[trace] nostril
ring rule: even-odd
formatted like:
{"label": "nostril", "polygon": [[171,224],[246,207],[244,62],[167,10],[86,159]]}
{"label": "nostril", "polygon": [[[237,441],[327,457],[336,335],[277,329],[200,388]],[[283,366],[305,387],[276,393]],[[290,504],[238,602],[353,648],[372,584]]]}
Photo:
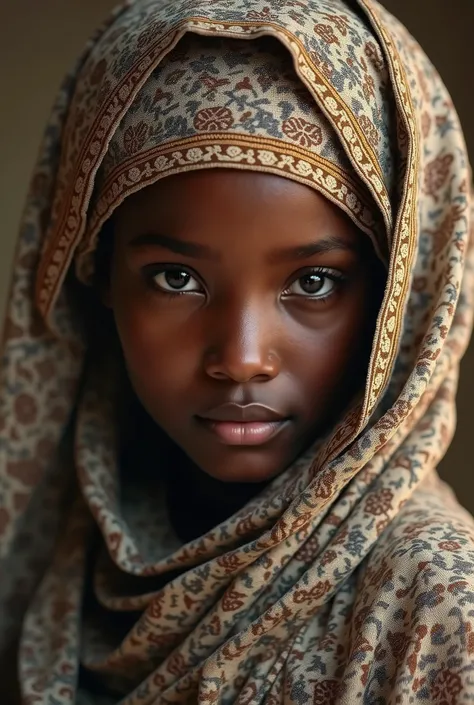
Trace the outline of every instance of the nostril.
{"label": "nostril", "polygon": [[231,381],[241,384],[251,381],[256,382],[263,382],[274,378],[278,373],[279,367],[275,365],[271,365],[260,363],[248,363],[232,364],[228,362],[223,361],[207,364],[205,370],[208,376],[218,380]]}
{"label": "nostril", "polygon": [[214,379],[231,381],[241,384],[251,381],[263,382],[273,378],[278,374],[281,367],[280,360],[274,351],[266,349],[266,345],[262,341],[258,342],[254,339],[251,341],[240,336],[238,340],[234,338],[227,340],[225,344],[208,349],[204,359],[204,367],[206,374]]}

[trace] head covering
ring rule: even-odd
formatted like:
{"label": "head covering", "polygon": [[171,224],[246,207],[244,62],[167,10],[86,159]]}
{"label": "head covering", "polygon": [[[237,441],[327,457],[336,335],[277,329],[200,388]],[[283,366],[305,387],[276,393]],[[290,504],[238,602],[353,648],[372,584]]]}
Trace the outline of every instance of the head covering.
{"label": "head covering", "polygon": [[[264,703],[449,702],[474,697],[471,602],[474,585],[474,523],[434,471],[454,432],[454,400],[460,359],[467,345],[472,321],[474,256],[470,243],[471,175],[458,118],[437,73],[407,31],[373,0],[234,0],[138,0],[119,9],[93,39],[59,95],[45,136],[24,215],[6,321],[0,400],[0,556],[2,561],[0,646],[13,653],[20,624],[19,673],[24,703],[159,703]],[[124,197],[171,173],[222,166],[276,173],[312,186],[339,205],[370,238],[388,267],[387,284],[376,327],[364,396],[335,429],[230,519],[193,542],[181,547],[167,525],[165,506],[139,488],[121,486],[111,397],[88,374],[76,305],[71,296],[76,276],[87,283],[99,231]],[[100,530],[99,549],[90,554],[91,540]]]}
{"label": "head covering", "polygon": [[[245,42],[233,39],[187,35],[160,63],[137,94],[113,135],[95,181],[97,196],[90,211],[85,236],[78,247],[77,268],[79,278],[88,281],[93,265],[93,258],[86,258],[94,249],[98,231],[116,207],[127,195],[169,174],[209,167],[239,168],[282,175],[315,188],[343,209],[361,230],[374,237],[386,253],[385,226],[369,189],[358,179],[331,125],[321,112],[311,94],[295,73],[290,54],[276,39],[269,37]],[[370,119],[361,112],[358,118],[361,125],[372,125],[374,120],[383,127],[382,134],[389,135],[389,115],[383,115],[383,92],[374,88],[373,103],[366,106],[370,111]],[[386,181],[392,186],[394,166],[388,136],[380,148],[385,157]],[[373,126],[372,146],[379,148],[378,132]],[[387,191],[383,194],[385,209],[390,209]],[[378,82],[386,77],[382,65]]]}

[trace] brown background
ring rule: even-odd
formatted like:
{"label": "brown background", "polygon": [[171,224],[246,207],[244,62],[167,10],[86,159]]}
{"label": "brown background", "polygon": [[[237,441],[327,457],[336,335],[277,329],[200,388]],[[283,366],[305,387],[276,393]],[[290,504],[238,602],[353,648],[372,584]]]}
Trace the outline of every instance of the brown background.
{"label": "brown background", "polygon": [[[45,122],[58,85],[66,71],[76,58],[89,34],[115,4],[115,0],[0,0],[0,196],[0,312],[4,305],[15,238],[26,188]],[[473,0],[385,0],[385,6],[400,18],[418,39],[436,65],[450,90],[462,120],[471,156],[474,162],[474,82],[472,78],[474,67],[474,4]],[[472,345],[463,365],[458,402],[459,417],[457,434],[452,446],[442,465],[443,476],[453,485],[461,501],[474,513],[474,465],[471,451],[474,432],[470,402],[474,396],[474,345]]]}

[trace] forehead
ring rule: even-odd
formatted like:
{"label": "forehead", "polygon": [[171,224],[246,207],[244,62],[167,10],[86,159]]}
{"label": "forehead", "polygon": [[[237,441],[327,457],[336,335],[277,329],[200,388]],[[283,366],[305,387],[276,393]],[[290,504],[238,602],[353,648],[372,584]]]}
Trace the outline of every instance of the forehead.
{"label": "forehead", "polygon": [[318,192],[303,184],[272,174],[226,169],[207,169],[167,177],[129,197],[116,212],[115,218],[119,235],[126,240],[141,232],[158,230],[163,234],[205,240],[220,232],[221,239],[242,241],[248,237],[268,235],[275,246],[280,240],[297,242],[308,235],[337,235],[351,241],[360,237],[366,238],[341,210]]}

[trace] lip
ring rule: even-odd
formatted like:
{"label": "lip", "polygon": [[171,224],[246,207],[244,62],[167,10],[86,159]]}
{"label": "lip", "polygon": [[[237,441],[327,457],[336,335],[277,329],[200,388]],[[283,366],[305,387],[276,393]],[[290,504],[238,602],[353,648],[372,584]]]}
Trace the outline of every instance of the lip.
{"label": "lip", "polygon": [[241,405],[234,403],[225,403],[199,415],[200,418],[210,421],[244,423],[250,422],[261,423],[280,422],[286,419],[285,415],[281,414],[274,409],[265,405],[254,403],[245,405]]}
{"label": "lip", "polygon": [[254,403],[243,406],[233,403],[226,403],[198,416],[200,423],[217,437],[222,444],[233,446],[259,446],[272,440],[287,424],[289,419],[275,410],[264,405]]}
{"label": "lip", "polygon": [[217,421],[201,418],[200,421],[202,425],[218,437],[221,443],[232,446],[258,446],[268,442],[274,438],[287,424],[289,420],[284,420],[269,422],[245,422],[223,421]]}

